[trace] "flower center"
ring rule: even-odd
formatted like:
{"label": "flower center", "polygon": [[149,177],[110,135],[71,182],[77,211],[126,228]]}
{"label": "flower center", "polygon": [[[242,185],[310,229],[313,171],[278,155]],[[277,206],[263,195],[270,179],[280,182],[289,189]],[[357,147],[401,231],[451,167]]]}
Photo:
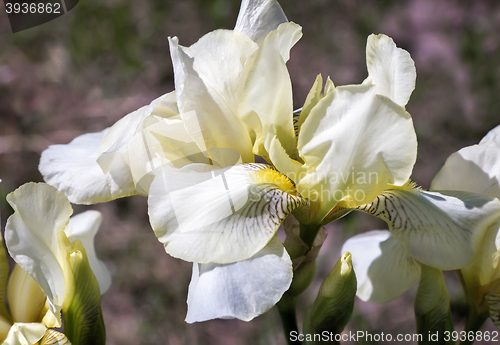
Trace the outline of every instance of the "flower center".
{"label": "flower center", "polygon": [[295,195],[297,192],[296,188],[293,182],[287,177],[274,169],[270,168],[264,169],[252,172],[251,177],[255,183],[269,183],[274,185],[284,192]]}

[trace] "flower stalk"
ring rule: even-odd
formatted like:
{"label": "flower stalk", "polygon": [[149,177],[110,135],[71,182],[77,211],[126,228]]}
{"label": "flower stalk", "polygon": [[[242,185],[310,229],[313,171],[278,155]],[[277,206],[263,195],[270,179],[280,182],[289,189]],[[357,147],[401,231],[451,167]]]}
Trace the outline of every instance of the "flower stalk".
{"label": "flower stalk", "polygon": [[292,332],[296,332],[297,335],[299,331],[298,328],[296,313],[296,303],[297,297],[285,293],[281,299],[276,305],[278,309],[281,321],[283,326],[283,330],[286,341],[288,345],[294,345],[300,344],[302,343],[298,340],[293,341],[291,336]]}

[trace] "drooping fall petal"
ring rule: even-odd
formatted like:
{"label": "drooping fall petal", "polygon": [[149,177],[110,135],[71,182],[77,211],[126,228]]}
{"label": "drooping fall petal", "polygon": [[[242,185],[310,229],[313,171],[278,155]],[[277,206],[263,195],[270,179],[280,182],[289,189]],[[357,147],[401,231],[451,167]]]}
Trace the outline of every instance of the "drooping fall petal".
{"label": "drooping fall petal", "polygon": [[185,321],[189,323],[203,321],[216,318],[237,318],[241,320],[248,321],[268,310],[278,302],[283,294],[289,287],[292,280],[292,263],[288,254],[275,235],[263,249],[253,256],[246,260],[224,265],[210,263],[206,264],[193,263],[193,272],[188,295],[188,312]]}
{"label": "drooping fall petal", "polygon": [[42,152],[39,169],[45,181],[65,194],[71,202],[79,204],[90,204],[109,201],[121,197],[137,194],[128,166],[121,155],[113,159],[113,168],[109,173],[104,173],[97,161],[99,157],[99,147],[106,130],[98,133],[90,133],[82,135],[65,145],[52,145],[46,150]]}
{"label": "drooping fall petal", "polygon": [[413,286],[420,278],[421,265],[414,259],[410,255],[406,250],[401,242],[394,238],[389,231],[376,230],[354,236],[347,240],[340,251],[344,252],[349,251],[352,255],[353,266],[358,284],[357,296],[364,301],[376,303],[385,303],[399,296]]}
{"label": "drooping fall petal", "polygon": [[161,168],[153,181],[148,199],[150,222],[157,237],[165,246],[166,252],[175,257],[191,262],[224,264],[248,259],[262,249],[274,235],[281,223],[293,209],[306,203],[304,199],[296,193],[293,183],[275,170],[264,164],[246,164],[223,168],[200,164],[192,164],[178,170],[167,166]]}
{"label": "drooping fall petal", "polygon": [[428,192],[404,186],[390,188],[377,197],[373,203],[357,208],[385,220],[393,236],[402,242],[412,257],[429,266],[443,270],[460,269],[472,263],[481,242],[487,230],[500,216],[500,200],[479,194],[449,191],[435,192]]}

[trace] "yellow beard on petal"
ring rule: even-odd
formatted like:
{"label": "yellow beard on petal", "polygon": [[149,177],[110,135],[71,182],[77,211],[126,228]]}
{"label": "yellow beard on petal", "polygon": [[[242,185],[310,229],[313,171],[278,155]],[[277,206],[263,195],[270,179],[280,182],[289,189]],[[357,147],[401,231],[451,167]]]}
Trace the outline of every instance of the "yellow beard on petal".
{"label": "yellow beard on petal", "polygon": [[250,176],[254,182],[258,184],[263,184],[268,183],[274,185],[284,192],[289,194],[296,195],[297,191],[295,186],[293,182],[287,177],[276,170],[272,168],[267,168],[260,170],[251,172]]}
{"label": "yellow beard on petal", "polygon": [[[347,195],[337,203],[337,204],[328,214],[325,218],[329,217],[335,212],[341,209],[354,209],[358,207],[356,203],[350,195]],[[396,189],[409,191],[413,193],[419,193],[423,190],[417,184],[409,179],[404,185],[400,186],[392,185],[388,185],[388,189]]]}
{"label": "yellow beard on petal", "polygon": [[408,191],[413,192],[420,192],[422,189],[414,182],[409,179],[405,184],[401,186],[391,185],[388,186],[388,189],[399,189]]}

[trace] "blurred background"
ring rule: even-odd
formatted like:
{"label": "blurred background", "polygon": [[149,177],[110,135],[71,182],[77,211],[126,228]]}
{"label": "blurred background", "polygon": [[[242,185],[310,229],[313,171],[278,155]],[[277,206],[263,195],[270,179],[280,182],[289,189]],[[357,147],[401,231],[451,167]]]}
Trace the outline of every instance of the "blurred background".
{"label": "blurred background", "polygon": [[[239,7],[239,0],[173,0],[151,1],[114,0],[80,0],[78,5],[66,15],[40,26],[13,35],[5,12],[4,3],[0,1],[0,179],[0,204],[2,215],[2,233],[7,217],[13,212],[5,201],[6,194],[28,181],[43,181],[37,167],[41,152],[50,145],[67,143],[80,134],[101,131],[125,115],[173,89],[173,74],[166,37],[178,35],[181,45],[189,46],[206,33],[217,28],[231,29],[235,23]],[[362,82],[366,76],[365,53],[366,37],[372,33],[384,33],[392,37],[398,45],[411,53],[417,67],[417,86],[406,108],[413,117],[419,145],[418,156],[412,179],[426,188],[450,154],[465,146],[476,143],[492,128],[500,123],[500,5],[499,1],[403,0],[365,1],[359,0],[282,0],[281,4],[289,19],[303,26],[304,36],[292,50],[288,64],[294,89],[295,109],[301,106],[317,74],[331,77],[336,85]],[[104,213],[104,222],[97,237],[97,250],[113,275],[113,284],[102,300],[109,345],[148,344],[285,344],[278,313],[273,309],[249,323],[236,320],[216,320],[190,325],[185,323],[187,289],[192,265],[168,256],[150,229],[145,197],[132,197],[89,207],[75,206],[75,214],[90,208]],[[413,310],[414,289],[384,306],[357,301],[353,317],[346,330],[392,333],[413,333],[415,329]],[[306,306],[313,302],[320,283],[339,258],[341,244],[353,234],[373,229],[385,229],[386,225],[374,218],[355,212],[329,226],[328,238],[320,253],[315,281],[299,301],[299,320]],[[462,329],[465,319],[466,307],[457,278],[452,271],[447,277],[457,330]],[[495,330],[490,320],[482,330]]]}

